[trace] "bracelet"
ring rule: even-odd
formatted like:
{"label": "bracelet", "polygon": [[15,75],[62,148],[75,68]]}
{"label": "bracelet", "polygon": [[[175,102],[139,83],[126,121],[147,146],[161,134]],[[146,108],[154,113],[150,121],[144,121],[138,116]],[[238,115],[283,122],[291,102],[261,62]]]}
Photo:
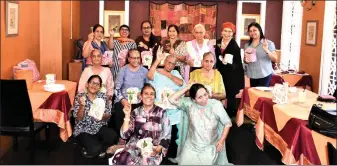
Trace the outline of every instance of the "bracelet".
{"label": "bracelet", "polygon": [[129,122],[130,120],[130,118],[124,118],[124,122],[125,121]]}

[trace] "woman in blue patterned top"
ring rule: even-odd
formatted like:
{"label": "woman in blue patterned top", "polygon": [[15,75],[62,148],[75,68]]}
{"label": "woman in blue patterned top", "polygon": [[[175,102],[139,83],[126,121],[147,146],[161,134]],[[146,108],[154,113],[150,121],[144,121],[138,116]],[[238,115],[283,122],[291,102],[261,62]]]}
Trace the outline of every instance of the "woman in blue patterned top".
{"label": "woman in blue patterned top", "polygon": [[[134,109],[139,106],[140,100],[136,99],[134,103],[130,103],[129,99],[128,98],[128,89],[138,89],[138,93],[143,88],[144,84],[148,82],[147,75],[148,70],[141,65],[141,59],[139,51],[136,49],[132,49],[128,51],[127,60],[127,65],[121,68],[116,78],[115,87],[115,95],[116,95],[114,107],[114,119],[112,122],[114,123],[114,127],[115,131],[119,131],[121,126],[122,126],[123,122],[124,115],[123,110],[126,106],[131,106],[133,110]],[[125,141],[121,140],[120,140],[119,144],[125,144]]]}
{"label": "woman in blue patterned top", "polygon": [[[244,61],[248,66],[247,71],[247,75],[250,79],[250,83],[251,87],[264,86],[269,86],[269,84],[273,70],[272,67],[272,60],[274,63],[277,59],[277,56],[275,46],[272,41],[266,39],[259,24],[255,22],[248,25],[248,31],[250,38],[249,43],[245,44],[244,48],[245,52]],[[250,56],[256,53],[256,59]]]}
{"label": "woman in blue patterned top", "polygon": [[[74,131],[73,135],[79,140],[81,144],[84,148],[83,154],[87,157],[96,157],[94,156],[104,157],[106,149],[117,142],[117,135],[114,130],[107,127],[107,122],[111,116],[110,107],[110,103],[105,102],[106,101],[106,94],[99,91],[102,85],[102,79],[97,75],[92,75],[88,80],[86,86],[88,92],[79,93],[76,95],[75,100],[73,111],[73,116],[76,118],[75,123]],[[93,116],[89,114],[91,107],[97,104],[95,103],[101,98],[105,103],[105,110],[102,119],[97,119]]]}

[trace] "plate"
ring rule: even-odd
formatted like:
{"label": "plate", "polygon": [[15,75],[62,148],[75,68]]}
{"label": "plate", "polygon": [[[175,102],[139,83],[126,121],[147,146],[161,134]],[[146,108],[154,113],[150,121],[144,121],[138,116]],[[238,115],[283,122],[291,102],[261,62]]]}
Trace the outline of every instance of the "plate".
{"label": "plate", "polygon": [[265,92],[272,91],[273,88],[271,87],[253,87],[256,89],[262,91],[267,91]]}
{"label": "plate", "polygon": [[62,84],[48,84],[44,85],[44,90],[50,92],[54,93],[57,92],[63,91],[65,88],[66,87]]}

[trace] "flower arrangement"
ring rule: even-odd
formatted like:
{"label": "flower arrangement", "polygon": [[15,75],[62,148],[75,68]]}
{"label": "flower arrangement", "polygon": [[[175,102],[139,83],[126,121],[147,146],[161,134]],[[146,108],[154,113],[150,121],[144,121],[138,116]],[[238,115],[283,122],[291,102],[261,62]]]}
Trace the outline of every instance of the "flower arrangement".
{"label": "flower arrangement", "polygon": [[135,87],[131,87],[133,88],[128,88],[127,91],[127,99],[130,104],[137,104],[138,102],[138,98],[137,96],[139,92],[139,89]]}
{"label": "flower arrangement", "polygon": [[90,108],[88,115],[93,117],[98,120],[101,120],[105,111],[105,103],[104,99],[100,98],[96,98],[93,102]]}
{"label": "flower arrangement", "polygon": [[150,155],[153,151],[153,147],[152,138],[148,137],[146,138],[141,139],[137,142],[136,146],[137,144],[137,146],[141,151],[142,156],[145,157],[150,156]]}

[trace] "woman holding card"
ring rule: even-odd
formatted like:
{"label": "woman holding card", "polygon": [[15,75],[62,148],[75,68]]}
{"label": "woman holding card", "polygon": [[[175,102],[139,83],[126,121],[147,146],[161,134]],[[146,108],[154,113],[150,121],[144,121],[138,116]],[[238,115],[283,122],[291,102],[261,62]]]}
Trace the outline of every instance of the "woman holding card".
{"label": "woman holding card", "polygon": [[[167,53],[174,56],[177,60],[176,65],[178,68],[178,70],[183,77],[184,77],[184,73],[186,62],[186,56],[187,54],[186,45],[185,41],[181,40],[178,38],[179,34],[179,29],[177,25],[172,24],[168,26],[168,39],[166,40],[168,45]],[[162,44],[164,48],[165,48],[165,45]]]}
{"label": "woman holding card", "polygon": [[113,64],[112,68],[113,78],[115,78],[118,73],[120,68],[124,66],[126,62],[126,56],[129,50],[132,49],[136,49],[137,47],[135,41],[129,38],[130,34],[130,27],[124,24],[120,26],[119,31],[120,37],[112,40],[111,38],[113,38],[114,32],[112,32],[108,44],[109,44],[109,48],[113,50]]}
{"label": "woman holding card", "polygon": [[204,85],[208,90],[210,94],[210,97],[218,100],[222,100],[226,98],[226,91],[224,86],[222,77],[220,73],[217,69],[213,69],[213,68],[215,64],[215,55],[211,52],[205,52],[203,56],[202,62],[202,67],[201,69],[197,69],[190,73],[190,78],[189,82],[196,82]]}
{"label": "woman holding card", "polygon": [[135,41],[137,45],[137,48],[140,53],[142,60],[142,62],[143,66],[149,69],[154,61],[156,60],[156,57],[157,51],[160,45],[160,41],[159,37],[155,36],[152,32],[153,28],[153,26],[149,20],[146,20],[141,23],[141,29],[142,35],[137,37]]}
{"label": "woman holding card", "polygon": [[187,55],[186,60],[187,65],[185,69],[185,74],[184,78],[187,83],[189,79],[189,74],[196,69],[200,69],[202,67],[201,63],[204,53],[209,52],[215,53],[214,52],[214,47],[212,43],[211,43],[209,39],[205,39],[206,31],[205,27],[201,24],[196,24],[193,30],[193,34],[195,38],[196,39],[186,42]]}
{"label": "woman holding card", "polygon": [[87,92],[78,93],[75,98],[73,110],[73,115],[75,118],[75,123],[73,135],[78,139],[83,147],[82,152],[84,156],[89,157],[104,157],[106,149],[117,142],[117,135],[113,129],[106,127],[108,121],[111,115],[110,110],[110,105],[106,101],[106,94],[99,91],[102,85],[102,79],[97,75],[92,75],[87,81],[86,85]]}
{"label": "woman holding card", "polygon": [[[132,49],[128,51],[127,60],[127,65],[121,68],[116,78],[115,87],[115,92],[116,96],[115,100],[114,109],[115,112],[113,122],[115,123],[114,127],[115,131],[119,131],[123,123],[123,116],[124,118],[123,108],[132,106],[133,109],[139,106],[140,102],[138,95],[141,89],[143,88],[144,84],[148,82],[147,74],[148,70],[141,65],[141,59],[139,51],[136,49]],[[120,140],[119,144],[125,144],[126,141]]]}
{"label": "woman holding card", "polygon": [[216,58],[217,58],[216,67],[221,74],[226,91],[227,105],[226,109],[229,116],[231,117],[236,115],[237,106],[236,98],[235,96],[239,93],[240,89],[244,89],[244,72],[241,57],[240,48],[233,37],[234,37],[236,29],[235,25],[229,22],[225,22],[222,26],[222,30],[221,34],[222,38],[217,40],[215,48]]}
{"label": "woman holding card", "polygon": [[276,49],[274,43],[271,41],[266,39],[259,24],[255,22],[248,25],[248,31],[250,38],[249,42],[244,46],[245,52],[244,58],[244,62],[248,64],[247,75],[250,79],[250,86],[253,87],[261,86],[268,87],[269,85],[272,74],[273,73],[272,62],[276,62],[277,58]]}
{"label": "woman holding card", "polygon": [[[165,110],[158,106],[154,105],[156,94],[154,87],[149,84],[145,84],[141,91],[140,96],[141,100],[143,104],[142,106],[132,110],[130,106],[125,107],[123,111],[125,115],[123,120],[123,124],[120,130],[121,136],[124,140],[129,138],[129,141],[126,145],[124,149],[119,149],[115,154],[110,160],[109,164],[116,165],[160,165],[163,158],[166,155],[170,141],[171,135],[171,129],[169,124],[169,120]],[[144,143],[146,144],[142,143],[143,139],[151,140]]]}
{"label": "woman holding card", "polygon": [[[106,55],[106,51],[110,51],[109,50],[107,43],[104,40],[104,27],[102,26],[103,25],[97,24],[93,26],[92,33],[91,32],[88,36],[88,40],[84,43],[83,48],[82,54],[83,58],[87,58],[86,63],[87,65],[91,65],[92,63],[92,61],[90,57],[90,54],[92,50],[96,49],[100,50],[102,55]],[[101,65],[112,66],[112,62],[108,57],[104,57],[104,63]],[[113,36],[113,32],[111,29],[109,32],[111,36]]]}
{"label": "woman holding card", "polygon": [[98,75],[101,77],[102,81],[102,85],[100,89],[101,92],[106,93],[107,97],[107,101],[111,101],[113,94],[114,83],[113,80],[111,72],[109,68],[101,66],[102,60],[102,56],[100,51],[96,49],[94,49],[91,53],[90,57],[92,61],[92,66],[89,66],[85,68],[81,75],[78,86],[78,92],[83,93],[81,92],[85,92],[86,88],[87,81],[90,76],[94,75]]}

